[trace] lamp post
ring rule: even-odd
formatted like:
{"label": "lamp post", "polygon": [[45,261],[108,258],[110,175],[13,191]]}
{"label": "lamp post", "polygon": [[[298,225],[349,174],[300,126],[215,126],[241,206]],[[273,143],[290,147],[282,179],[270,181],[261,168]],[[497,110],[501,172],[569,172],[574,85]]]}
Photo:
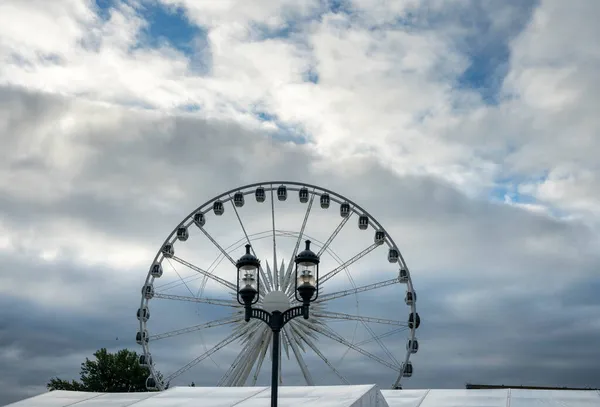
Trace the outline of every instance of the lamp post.
{"label": "lamp post", "polygon": [[[286,323],[297,317],[301,316],[305,319],[309,319],[309,304],[318,298],[319,257],[310,249],[311,240],[305,240],[306,248],[295,257],[295,299],[302,304],[285,310],[277,309],[281,307],[281,301],[273,307],[271,312],[264,309],[252,307],[259,301],[260,279],[259,275],[260,261],[250,253],[251,245],[246,245],[246,252],[236,263],[238,276],[237,283],[237,301],[245,307],[245,321],[249,322],[252,318],[261,320],[271,328],[273,340],[272,347],[272,364],[271,407],[277,407],[279,362],[280,332]],[[264,297],[271,295],[275,302],[283,297],[286,302],[288,297],[282,291],[272,291]]]}

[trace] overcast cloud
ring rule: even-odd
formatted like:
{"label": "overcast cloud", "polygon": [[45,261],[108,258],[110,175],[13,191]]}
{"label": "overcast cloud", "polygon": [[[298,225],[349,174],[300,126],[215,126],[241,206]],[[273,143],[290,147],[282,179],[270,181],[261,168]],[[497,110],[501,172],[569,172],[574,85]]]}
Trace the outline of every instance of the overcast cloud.
{"label": "overcast cloud", "polygon": [[[348,196],[376,217],[392,235],[410,267],[423,323],[419,330],[420,350],[413,358],[414,376],[402,382],[405,388],[461,388],[467,382],[561,386],[599,386],[600,370],[600,222],[600,117],[597,112],[600,90],[600,3],[593,0],[487,1],[394,0],[388,1],[4,0],[0,9],[0,405],[41,393],[50,377],[78,378],[79,364],[99,347],[140,349],[134,340],[141,287],[156,251],[173,228],[195,208],[221,192],[249,183],[277,179],[312,183]],[[153,349],[158,369],[169,374],[223,338],[230,331],[221,328],[160,342]],[[218,309],[153,299],[150,335],[218,318]],[[361,314],[405,321],[404,288],[398,285],[361,297]],[[394,374],[350,350],[338,367],[350,382],[390,386]],[[175,384],[215,385],[241,347],[234,343],[180,378]],[[226,246],[243,237],[230,205],[222,218],[210,217],[206,228]],[[383,252],[350,268],[356,281],[393,279]],[[345,260],[371,243],[372,235],[360,234],[353,221],[333,248]],[[340,219],[334,207],[329,214],[319,208],[306,233],[324,241]],[[219,252],[195,229],[185,252],[207,266]],[[270,230],[270,213],[249,198],[242,214],[251,231]],[[289,212],[278,202],[279,228],[299,228],[304,210],[292,194]],[[324,363],[308,348],[305,359],[318,383],[340,384]],[[292,353],[283,366],[284,384],[304,384]],[[337,343],[321,338],[318,346],[336,364],[345,351]],[[400,360],[405,344],[405,335],[394,335],[385,342]],[[206,285],[206,296],[227,297],[216,285]],[[267,383],[271,363],[266,359],[259,383]],[[231,267],[223,262],[217,272],[233,280]],[[165,283],[179,278],[165,263]],[[349,336],[355,325],[331,324]],[[364,347],[385,358],[377,344]],[[255,247],[267,250],[271,241],[264,239]]]}

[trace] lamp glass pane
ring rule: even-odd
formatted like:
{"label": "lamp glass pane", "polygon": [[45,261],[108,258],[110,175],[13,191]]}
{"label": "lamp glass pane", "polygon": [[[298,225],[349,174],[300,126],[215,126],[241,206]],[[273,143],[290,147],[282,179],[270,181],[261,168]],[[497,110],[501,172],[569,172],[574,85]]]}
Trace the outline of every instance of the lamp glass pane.
{"label": "lamp glass pane", "polygon": [[305,264],[299,264],[297,269],[297,273],[298,285],[301,285],[307,283],[313,286],[317,285],[316,284],[316,265],[312,263]]}
{"label": "lamp glass pane", "polygon": [[240,277],[240,288],[249,287],[256,289],[257,285],[256,277],[256,273],[257,269],[254,267],[245,267],[241,268],[239,273]]}

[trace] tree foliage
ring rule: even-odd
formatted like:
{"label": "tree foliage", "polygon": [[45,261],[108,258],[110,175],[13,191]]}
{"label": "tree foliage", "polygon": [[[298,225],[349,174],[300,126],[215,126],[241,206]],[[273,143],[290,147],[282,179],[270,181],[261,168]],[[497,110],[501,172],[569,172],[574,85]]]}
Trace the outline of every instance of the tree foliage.
{"label": "tree foliage", "polygon": [[[61,379],[57,377],[53,378],[48,382],[47,387],[50,391],[55,390],[87,391],[92,392],[146,392],[146,380],[150,373],[149,368],[140,366],[138,362],[139,356],[136,352],[126,349],[122,349],[115,353],[110,353],[104,347],[94,353],[95,360],[86,359],[81,365],[80,377],[80,381],[70,381]],[[159,379],[163,379],[158,372]]]}

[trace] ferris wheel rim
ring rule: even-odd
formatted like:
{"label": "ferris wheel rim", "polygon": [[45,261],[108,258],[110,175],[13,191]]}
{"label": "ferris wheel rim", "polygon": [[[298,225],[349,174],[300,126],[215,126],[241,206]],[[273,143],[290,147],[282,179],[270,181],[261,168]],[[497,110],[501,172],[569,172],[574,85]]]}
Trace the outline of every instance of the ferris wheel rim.
{"label": "ferris wheel rim", "polygon": [[[308,192],[314,196],[328,194],[332,201],[340,204],[345,203],[350,204],[350,211],[361,216],[367,216],[369,220],[368,227],[383,232],[385,237],[384,241],[390,249],[392,248],[397,251],[400,268],[406,270],[406,281],[407,291],[414,292],[410,270],[399,248],[391,236],[377,219],[369,212],[352,200],[337,192],[314,184],[296,181],[262,181],[236,187],[213,197],[197,207],[180,221],[163,242],[156,254],[152,262],[144,283],[144,287],[154,281],[155,277],[151,275],[151,266],[157,263],[161,264],[166,257],[163,253],[163,247],[168,244],[174,244],[177,239],[177,230],[182,227],[189,227],[193,222],[194,215],[198,213],[204,214],[210,212],[210,206],[217,201],[224,203],[234,200],[232,194],[242,192],[244,196],[254,192],[249,189],[261,187],[272,194],[281,186],[286,186],[287,190],[298,191],[302,188],[309,188],[313,190]],[[157,382],[159,389],[163,391],[164,383],[160,383],[153,362],[147,367]],[[410,333],[408,339],[410,341],[416,341],[417,323],[408,328]],[[151,354],[148,342],[142,341],[143,354],[148,358]],[[149,300],[143,293],[141,296],[140,309],[148,306]],[[396,388],[404,376],[402,367],[392,388]],[[418,315],[416,309],[416,300],[410,304],[410,315]],[[407,349],[406,355],[401,366],[408,364],[412,353]],[[140,319],[139,324],[140,333],[145,331],[146,322]]]}

